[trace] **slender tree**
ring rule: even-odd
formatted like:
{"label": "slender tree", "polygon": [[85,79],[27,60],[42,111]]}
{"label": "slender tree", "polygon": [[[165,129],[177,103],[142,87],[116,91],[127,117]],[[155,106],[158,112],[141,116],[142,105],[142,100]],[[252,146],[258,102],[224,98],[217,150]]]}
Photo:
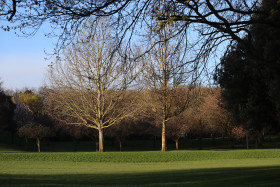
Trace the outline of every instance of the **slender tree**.
{"label": "slender tree", "polygon": [[[188,101],[187,93],[188,89],[179,88],[188,82],[186,81],[191,81],[191,72],[194,70],[190,68],[190,64],[186,64],[186,51],[184,47],[186,44],[184,38],[180,37],[170,38],[177,27],[171,22],[169,24],[163,24],[155,20],[157,26],[153,28],[148,35],[148,40],[150,45],[155,45],[149,53],[147,59],[144,60],[145,72],[144,77],[146,85],[151,91],[151,99],[154,100],[153,104],[154,112],[158,115],[157,120],[160,121],[162,128],[162,151],[166,151],[166,124],[168,120],[184,111],[187,105]],[[161,5],[165,7],[165,4]]]}

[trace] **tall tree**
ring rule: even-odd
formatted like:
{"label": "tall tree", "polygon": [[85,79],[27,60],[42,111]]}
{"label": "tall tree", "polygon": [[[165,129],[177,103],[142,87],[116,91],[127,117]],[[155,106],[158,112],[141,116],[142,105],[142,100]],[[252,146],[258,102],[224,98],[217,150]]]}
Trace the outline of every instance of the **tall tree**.
{"label": "tall tree", "polygon": [[80,33],[74,44],[65,51],[65,59],[55,64],[50,70],[50,81],[52,88],[50,92],[50,99],[55,102],[55,109],[65,117],[61,119],[68,124],[84,125],[91,128],[98,130],[99,134],[99,151],[103,153],[103,129],[112,126],[128,116],[132,116],[135,110],[134,104],[136,104],[134,97],[129,96],[133,93],[126,90],[133,84],[137,73],[134,61],[129,61],[126,57],[122,58],[121,50],[116,51],[114,46],[116,41],[112,37],[113,29],[109,19],[103,19],[94,30],[88,29]]}
{"label": "tall tree", "polygon": [[[258,68],[262,69],[261,72],[262,79],[268,90],[267,95],[267,99],[272,102],[275,108],[277,113],[276,120],[279,121],[274,123],[272,128],[278,131],[280,130],[280,101],[278,96],[280,91],[280,86],[279,88],[280,80],[279,72],[280,70],[280,38],[279,34],[280,30],[280,2],[276,0],[267,0],[262,2],[261,10],[267,13],[266,15],[258,15],[255,19],[259,20],[263,20],[267,22],[271,22],[279,26],[277,27],[261,24],[254,24],[251,29],[253,34],[252,35],[252,41],[255,51],[254,55],[258,58],[257,65],[258,63]],[[273,112],[274,108],[271,108],[269,112]],[[271,113],[272,118],[275,114]]]}
{"label": "tall tree", "polygon": [[[163,24],[157,20],[154,20],[155,23],[151,25],[158,24],[148,34],[148,41],[150,46],[154,45],[154,47],[148,54],[144,62],[145,70],[144,74],[146,86],[151,90],[151,97],[154,101],[152,106],[162,127],[162,151],[166,151],[166,123],[173,117],[178,115],[183,112],[187,105],[188,101],[188,91],[190,90],[182,87],[187,83],[191,84],[191,72],[195,70],[190,68],[190,64],[186,64],[186,51],[184,47],[186,43],[185,39],[181,37],[175,37],[171,39],[172,34],[176,31],[177,27],[174,23],[170,22],[170,24]],[[162,1],[162,6],[166,6]]]}

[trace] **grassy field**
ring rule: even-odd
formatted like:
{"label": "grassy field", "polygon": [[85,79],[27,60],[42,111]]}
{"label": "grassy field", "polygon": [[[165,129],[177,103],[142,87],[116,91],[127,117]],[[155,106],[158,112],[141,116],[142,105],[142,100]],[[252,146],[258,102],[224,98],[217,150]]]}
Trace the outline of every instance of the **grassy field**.
{"label": "grassy field", "polygon": [[25,152],[9,146],[5,144],[0,144],[0,186],[24,186],[28,187],[39,186],[109,186],[199,186],[280,186],[280,150],[276,149],[248,150],[212,150],[196,151],[192,150],[176,151],[170,151],[163,153],[159,151],[125,152],[106,152],[102,153],[90,152],[44,152],[40,153],[32,152]]}

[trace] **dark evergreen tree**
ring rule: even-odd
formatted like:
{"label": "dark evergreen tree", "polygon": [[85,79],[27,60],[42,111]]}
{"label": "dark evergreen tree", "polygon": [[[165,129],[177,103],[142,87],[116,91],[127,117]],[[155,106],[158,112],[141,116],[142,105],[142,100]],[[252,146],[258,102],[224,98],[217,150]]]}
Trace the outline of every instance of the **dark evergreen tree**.
{"label": "dark evergreen tree", "polygon": [[0,82],[0,130],[5,131],[7,131],[11,133],[12,143],[14,142],[14,135],[16,130],[16,126],[14,122],[13,123],[13,118],[14,112],[13,112],[15,107],[11,100],[11,97],[5,94],[4,90],[2,87],[2,82]]}
{"label": "dark evergreen tree", "polygon": [[280,90],[280,76],[279,72],[280,68],[279,56],[280,52],[280,35],[279,37],[280,29],[280,16],[279,12],[280,8],[280,3],[276,0],[268,0],[262,2],[262,6],[260,8],[265,14],[253,17],[252,19],[256,19],[263,20],[263,22],[269,21],[272,25],[264,25],[259,23],[251,26],[250,31],[251,34],[243,38],[243,42],[236,43],[224,56],[221,61],[221,65],[217,69],[215,77],[216,81],[223,87],[222,96],[226,106],[225,107],[232,113],[237,124],[242,124],[246,129],[254,132],[257,139],[257,145],[261,145],[261,136],[265,129],[274,130],[279,131],[280,100],[278,95]]}

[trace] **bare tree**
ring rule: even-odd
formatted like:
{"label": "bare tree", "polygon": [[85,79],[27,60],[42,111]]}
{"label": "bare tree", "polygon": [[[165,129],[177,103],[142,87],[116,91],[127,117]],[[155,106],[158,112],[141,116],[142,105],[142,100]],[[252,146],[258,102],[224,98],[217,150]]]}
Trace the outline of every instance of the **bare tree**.
{"label": "bare tree", "polygon": [[[50,96],[56,103],[56,110],[63,113],[64,118],[60,119],[69,124],[83,125],[98,130],[99,134],[99,151],[103,153],[103,129],[112,126],[128,116],[132,116],[135,111],[135,101],[133,97],[129,97],[133,92],[127,91],[128,86],[132,86],[137,73],[136,72],[134,61],[129,61],[125,58],[121,58],[120,51],[115,51],[114,44],[115,41],[112,37],[112,27],[108,20],[104,20],[98,24],[94,30],[86,30],[81,32],[75,43],[65,51],[65,62],[61,61],[56,63],[50,70],[50,81],[52,88]],[[126,98],[126,102],[122,101]]]}
{"label": "bare tree", "polygon": [[188,89],[184,89],[182,86],[188,82],[191,83],[192,73],[195,70],[190,68],[190,64],[186,64],[186,52],[185,47],[186,43],[183,37],[178,37],[170,38],[175,30],[178,28],[173,25],[162,25],[158,22],[158,26],[153,29],[148,35],[149,44],[154,46],[148,55],[144,62],[145,66],[145,72],[144,76],[145,82],[150,92],[154,111],[158,116],[157,118],[162,125],[162,151],[166,151],[166,124],[168,120],[184,111],[188,102]]}

